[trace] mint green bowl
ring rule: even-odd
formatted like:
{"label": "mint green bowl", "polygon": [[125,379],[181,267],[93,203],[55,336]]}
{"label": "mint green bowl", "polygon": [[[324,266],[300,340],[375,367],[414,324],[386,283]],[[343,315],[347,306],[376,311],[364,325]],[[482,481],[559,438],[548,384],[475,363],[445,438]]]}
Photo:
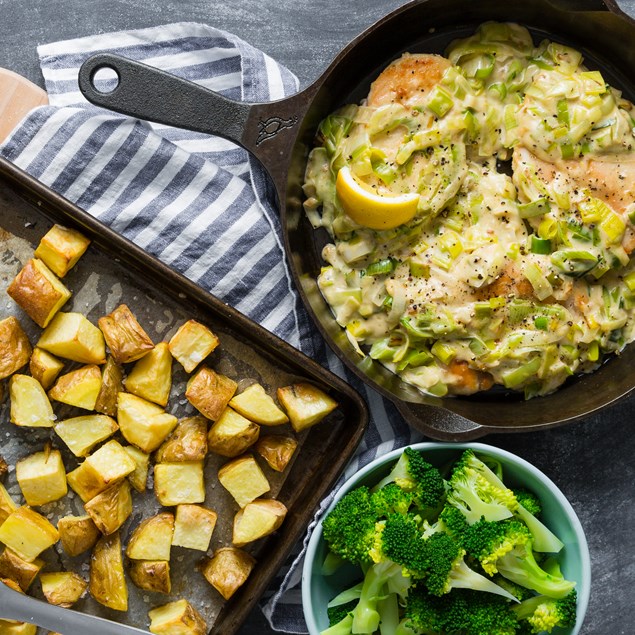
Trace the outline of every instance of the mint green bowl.
{"label": "mint green bowl", "polygon": [[[590,555],[585,535],[575,511],[557,486],[538,469],[523,459],[509,452],[488,445],[477,443],[454,444],[424,442],[410,446],[422,452],[425,459],[436,467],[441,467],[458,458],[464,450],[470,448],[478,454],[492,457],[502,464],[505,483],[512,488],[522,486],[534,492],[539,498],[544,508],[540,519],[561,539],[565,546],[559,555],[562,570],[565,577],[575,581],[578,596],[577,619],[575,626],[567,629],[555,628],[552,635],[577,635],[580,631],[589,602],[591,579]],[[320,521],[311,535],[305,557],[302,578],[302,598],[304,615],[310,635],[317,635],[328,627],[327,604],[338,593],[351,586],[360,577],[358,568],[351,565],[342,566],[334,576],[324,576],[321,572],[321,567],[327,552]],[[341,487],[327,513],[344,494],[361,485],[373,486],[387,474],[404,449],[398,449],[380,457],[360,470]]]}

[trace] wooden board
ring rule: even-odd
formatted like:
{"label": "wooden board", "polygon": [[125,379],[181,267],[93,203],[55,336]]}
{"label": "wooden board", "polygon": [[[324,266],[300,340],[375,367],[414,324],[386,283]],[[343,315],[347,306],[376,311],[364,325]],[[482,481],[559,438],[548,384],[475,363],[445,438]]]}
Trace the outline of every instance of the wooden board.
{"label": "wooden board", "polygon": [[0,68],[0,143],[4,141],[28,112],[34,108],[48,103],[48,97],[45,91],[25,78],[11,71]]}

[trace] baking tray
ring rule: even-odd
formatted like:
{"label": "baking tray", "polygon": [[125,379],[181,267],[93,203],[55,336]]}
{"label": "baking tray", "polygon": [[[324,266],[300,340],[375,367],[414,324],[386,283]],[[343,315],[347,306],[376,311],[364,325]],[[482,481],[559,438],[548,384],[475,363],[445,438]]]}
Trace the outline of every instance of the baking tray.
{"label": "baking tray", "polygon": [[[203,552],[173,547],[171,561],[172,593],[168,596],[141,590],[129,582],[129,611],[125,613],[107,609],[87,596],[74,609],[147,629],[148,609],[185,596],[204,616],[212,634],[230,635],[235,633],[303,534],[321,499],[330,491],[360,442],[369,420],[365,402],[349,385],[277,337],[165,265],[5,160],[0,159],[0,318],[15,314],[35,344],[40,330],[5,293],[7,287],[53,222],[77,229],[94,241],[77,266],[63,279],[74,295],[62,310],[84,312],[93,323],[121,303],[126,303],[155,342],[169,339],[182,322],[192,317],[206,324],[219,336],[221,344],[208,360],[208,365],[244,383],[261,382],[270,393],[278,387],[302,379],[318,384],[337,400],[340,406],[321,423],[298,436],[299,444],[292,464],[281,476],[259,461],[272,485],[270,494],[285,503],[290,511],[279,531],[245,549],[257,558],[257,565],[243,587],[226,603],[195,568]],[[62,451],[67,472],[78,462],[51,429],[20,428],[10,423],[6,395],[0,410],[0,452],[11,465],[22,456],[41,449],[49,438]],[[231,522],[237,506],[215,477],[217,466],[228,460],[209,454],[205,467],[207,494],[205,504],[220,514],[208,553],[231,542]],[[121,531],[123,544],[142,517],[153,515],[160,507],[150,489],[143,495],[133,492],[134,510]],[[70,569],[88,577],[87,555],[69,559],[59,545],[42,554],[49,570]],[[168,410],[181,418],[195,412],[183,396],[187,377],[176,362],[173,366],[173,390]],[[68,497],[38,509],[53,522],[67,513],[82,513],[79,497]],[[4,482],[16,500],[21,500],[13,470]],[[85,413],[54,403],[58,418]],[[42,597],[37,582],[29,593]]]}

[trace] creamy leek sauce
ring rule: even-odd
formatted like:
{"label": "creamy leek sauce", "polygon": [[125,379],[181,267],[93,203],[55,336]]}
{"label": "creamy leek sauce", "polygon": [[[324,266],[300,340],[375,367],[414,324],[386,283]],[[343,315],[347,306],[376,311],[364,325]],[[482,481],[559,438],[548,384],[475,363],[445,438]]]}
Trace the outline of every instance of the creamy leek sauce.
{"label": "creamy leek sauce", "polygon": [[[635,271],[630,256],[635,246],[635,113],[632,105],[596,71],[586,69],[580,52],[547,40],[535,46],[526,28],[513,24],[486,23],[471,37],[452,43],[444,57],[406,56],[392,64],[378,79],[365,103],[344,107],[321,122],[318,145],[311,151],[305,177],[305,210],[314,227],[326,227],[333,240],[322,252],[326,264],[319,277],[319,288],[359,354],[373,357],[427,394],[467,394],[489,388],[493,383],[524,392],[527,398],[552,392],[573,373],[593,371],[607,354],[616,353],[634,339]],[[336,194],[336,173],[346,165],[358,181],[380,196],[415,192],[420,195],[415,218],[392,230],[376,231],[354,222],[344,211]],[[511,161],[512,177],[497,169],[501,161]],[[419,79],[412,69],[415,62],[423,63]],[[441,78],[430,86],[430,68]]]}

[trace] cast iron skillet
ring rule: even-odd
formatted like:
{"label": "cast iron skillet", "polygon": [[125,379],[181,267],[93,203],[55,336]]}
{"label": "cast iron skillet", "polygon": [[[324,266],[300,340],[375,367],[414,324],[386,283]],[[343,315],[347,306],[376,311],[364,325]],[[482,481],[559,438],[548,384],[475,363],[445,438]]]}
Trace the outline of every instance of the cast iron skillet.
{"label": "cast iron skillet", "polygon": [[[635,91],[629,75],[635,66],[635,23],[611,0],[526,0],[521,3],[496,0],[418,0],[400,8],[375,24],[348,45],[314,84],[288,99],[262,104],[239,103],[174,76],[118,56],[100,53],[88,59],[80,69],[79,82],[83,94],[93,103],[131,116],[229,138],[253,153],[267,169],[278,198],[287,256],[301,297],[323,336],[339,357],[358,376],[393,401],[409,424],[436,439],[475,438],[491,432],[526,431],[555,426],[585,417],[629,394],[635,386],[630,370],[635,366],[635,344],[591,374],[577,377],[551,395],[526,401],[520,396],[496,389],[471,397],[435,398],[426,396],[368,357],[361,360],[335,321],[316,284],[325,237],[311,228],[302,210],[302,181],[307,158],[319,120],[345,103],[358,102],[367,94],[370,83],[389,62],[405,52],[442,52],[453,39],[470,35],[480,23],[490,20],[519,22],[529,28],[537,41],[545,37],[572,45],[583,52],[588,67],[600,69],[606,80],[633,100]],[[107,94],[94,87],[95,74],[102,68],[114,69],[118,76],[118,86]]]}

